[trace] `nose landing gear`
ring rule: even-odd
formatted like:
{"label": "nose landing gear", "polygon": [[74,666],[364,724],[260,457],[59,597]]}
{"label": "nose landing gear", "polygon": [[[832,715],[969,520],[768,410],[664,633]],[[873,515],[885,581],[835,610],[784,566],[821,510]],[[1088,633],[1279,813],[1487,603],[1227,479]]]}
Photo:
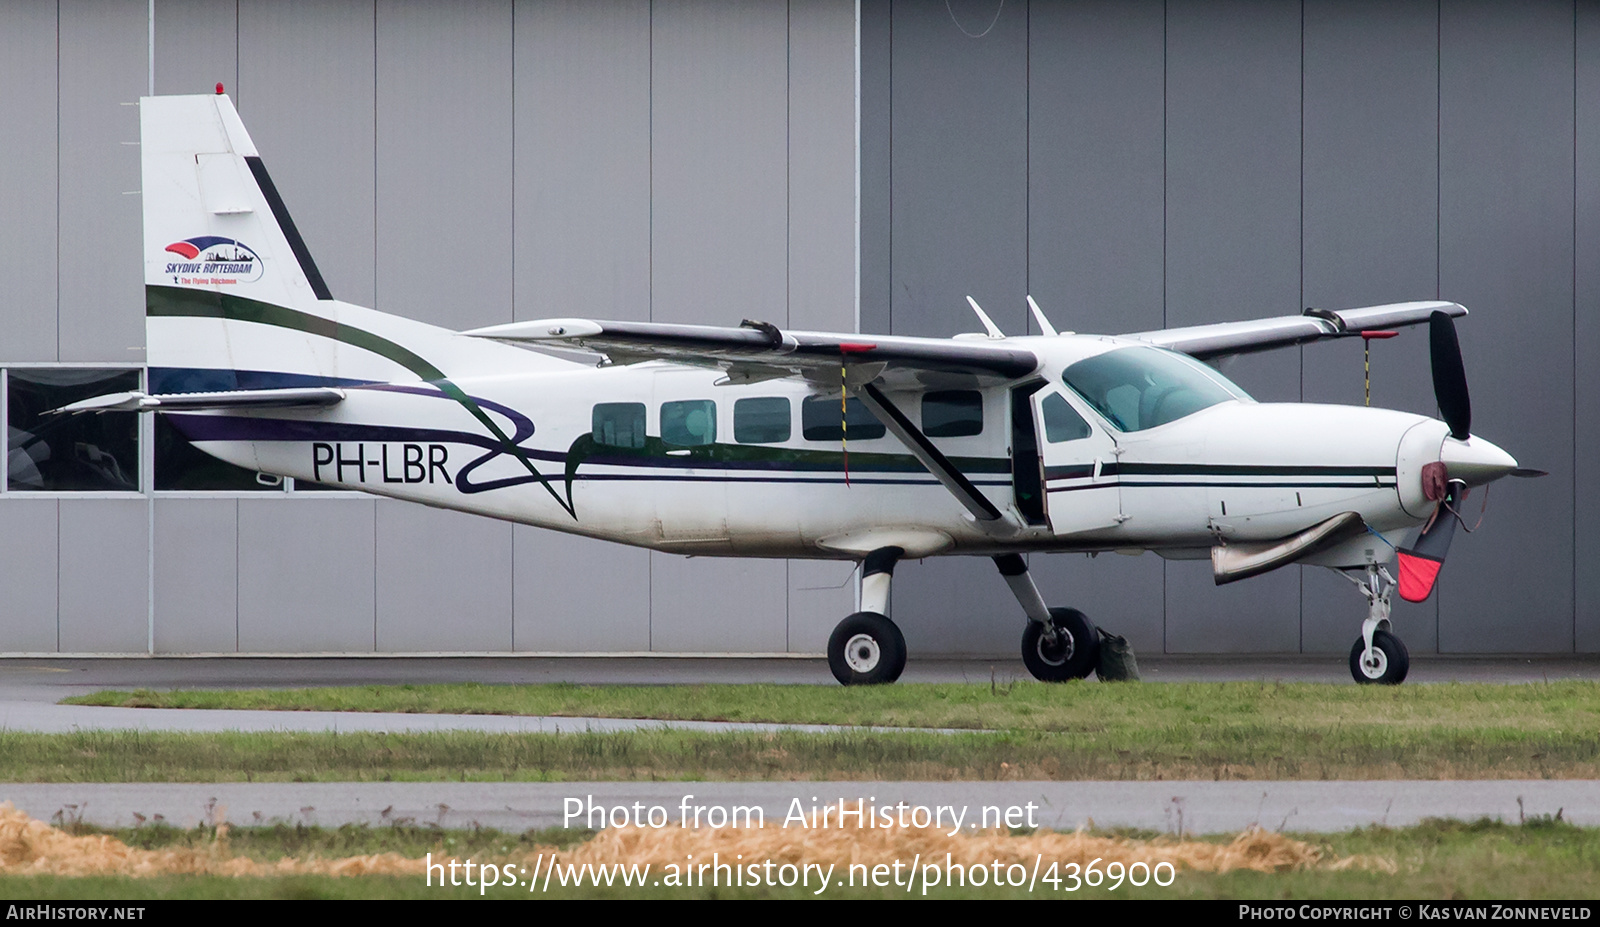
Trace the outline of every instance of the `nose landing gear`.
{"label": "nose landing gear", "polygon": [[1355,641],[1350,654],[1350,668],[1355,682],[1363,684],[1398,684],[1406,678],[1409,668],[1409,654],[1403,642],[1392,633],[1390,620],[1391,596],[1396,583],[1385,567],[1369,563],[1362,578],[1357,578],[1352,571],[1340,573],[1359,587],[1369,604],[1368,617],[1363,621],[1362,636]]}

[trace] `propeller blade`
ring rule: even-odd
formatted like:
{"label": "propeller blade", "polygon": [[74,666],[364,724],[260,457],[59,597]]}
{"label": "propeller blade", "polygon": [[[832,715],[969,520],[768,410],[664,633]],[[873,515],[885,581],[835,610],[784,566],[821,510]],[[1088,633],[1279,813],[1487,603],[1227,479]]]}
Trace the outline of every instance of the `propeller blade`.
{"label": "propeller blade", "polygon": [[1519,467],[1511,471],[1510,476],[1518,478],[1538,478],[1548,476],[1549,472],[1545,470],[1533,468]]}
{"label": "propeller blade", "polygon": [[1450,436],[1458,440],[1465,440],[1470,436],[1471,416],[1470,398],[1458,339],[1453,319],[1443,311],[1434,311],[1430,317],[1430,356],[1436,400],[1442,417],[1450,429]]}
{"label": "propeller blade", "polygon": [[1453,538],[1458,519],[1446,506],[1455,508],[1459,499],[1464,497],[1460,484],[1452,483],[1434,518],[1423,530],[1412,545],[1398,550],[1399,581],[1398,586],[1401,597],[1409,602],[1423,602],[1431,594]]}

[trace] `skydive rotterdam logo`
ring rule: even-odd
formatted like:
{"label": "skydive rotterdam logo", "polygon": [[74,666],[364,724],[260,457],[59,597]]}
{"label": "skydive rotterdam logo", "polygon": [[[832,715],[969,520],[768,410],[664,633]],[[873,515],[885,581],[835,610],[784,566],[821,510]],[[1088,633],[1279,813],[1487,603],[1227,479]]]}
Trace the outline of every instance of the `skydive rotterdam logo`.
{"label": "skydive rotterdam logo", "polygon": [[263,274],[262,260],[250,247],[234,239],[214,236],[202,236],[169,244],[164,250],[184,259],[180,261],[168,261],[164,272],[177,284],[233,284],[258,280]]}

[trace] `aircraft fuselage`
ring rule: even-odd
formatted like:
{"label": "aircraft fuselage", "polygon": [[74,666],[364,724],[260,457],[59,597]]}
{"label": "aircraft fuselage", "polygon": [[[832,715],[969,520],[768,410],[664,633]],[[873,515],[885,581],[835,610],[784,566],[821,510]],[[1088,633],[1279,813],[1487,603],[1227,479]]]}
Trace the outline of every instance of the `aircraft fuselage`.
{"label": "aircraft fuselage", "polygon": [[[929,439],[1005,517],[1003,529],[978,524],[898,439],[840,405],[840,388],[793,378],[731,384],[721,370],[663,363],[598,368],[574,364],[555,370],[453,381],[499,428],[491,429],[436,384],[421,382],[350,386],[345,401],[327,410],[175,415],[171,419],[206,451],[247,468],[676,553],[803,557],[852,557],[850,537],[898,529],[926,542],[929,552],[995,553],[1010,550],[1157,550],[1170,557],[1203,557],[1215,542],[1279,539],[1343,512],[1358,512],[1374,532],[1307,561],[1333,566],[1385,561],[1401,534],[1433,513],[1422,493],[1419,469],[1439,456],[1445,424],[1417,415],[1380,409],[1231,399],[1146,430],[1121,432],[1063,382],[1058,362],[1019,382],[943,392],[966,418],[953,428],[925,406],[927,391],[891,390],[884,394],[916,425],[941,435]],[[1082,423],[1067,440],[1052,441],[1042,404],[1064,402]],[[1044,499],[1027,499],[1031,469]]]}

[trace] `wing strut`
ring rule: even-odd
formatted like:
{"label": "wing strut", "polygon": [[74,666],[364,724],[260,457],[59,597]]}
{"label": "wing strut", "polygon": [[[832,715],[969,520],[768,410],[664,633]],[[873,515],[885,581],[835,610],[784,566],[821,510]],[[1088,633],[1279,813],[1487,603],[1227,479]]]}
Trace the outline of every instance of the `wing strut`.
{"label": "wing strut", "polygon": [[995,533],[1010,533],[1014,527],[995,506],[898,408],[885,394],[874,385],[865,384],[857,392],[863,403],[910,451],[968,511],[982,528]]}

